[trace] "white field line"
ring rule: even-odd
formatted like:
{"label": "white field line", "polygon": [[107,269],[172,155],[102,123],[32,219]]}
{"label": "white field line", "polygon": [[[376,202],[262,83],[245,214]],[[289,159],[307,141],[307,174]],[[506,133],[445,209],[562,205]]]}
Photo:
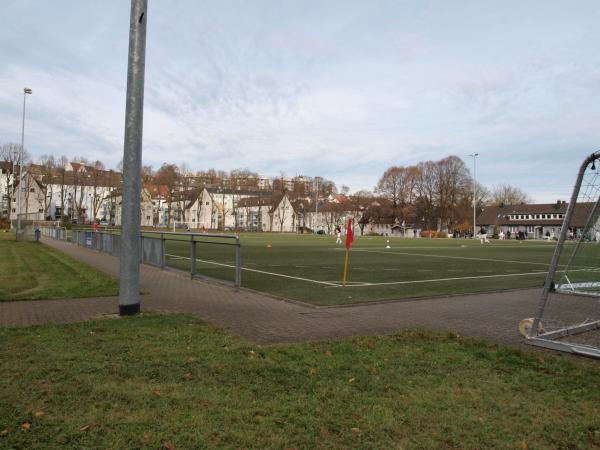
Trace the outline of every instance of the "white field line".
{"label": "white field line", "polygon": [[[367,282],[354,284],[349,287],[375,286],[388,285],[417,284],[432,282],[452,281],[474,279],[498,278],[501,277],[526,276],[547,274],[548,270],[542,272],[519,273],[507,274],[485,275],[477,276],[457,277],[434,279],[418,280],[414,280],[394,282],[389,282],[371,283]],[[577,269],[576,271],[591,271],[587,269]],[[336,287],[341,287],[341,283],[335,286]],[[556,271],[560,273],[565,271]]]}
{"label": "white field line", "polygon": [[[437,282],[466,280],[473,279],[480,279],[504,277],[525,276],[547,274],[547,271],[543,272],[536,272],[524,273],[506,274],[488,275],[459,277],[455,277],[435,279],[415,280],[392,282],[386,282],[374,283],[366,282],[359,284],[352,284],[347,287],[379,286],[388,285],[394,285],[417,284]],[[341,287],[341,283],[335,286],[336,287]]]}
{"label": "white field line", "polygon": [[[472,279],[480,279],[504,277],[525,276],[547,274],[547,270],[542,272],[519,273],[509,274],[485,275],[477,276],[455,277],[435,279],[413,280],[394,282],[382,282],[378,283],[364,282],[348,282],[347,287],[379,286],[386,285],[423,284],[421,283],[465,280]],[[326,285],[330,288],[338,288],[343,286],[342,282],[338,282],[322,281],[276,273],[242,267],[242,270],[291,279]],[[197,259],[197,261],[230,268],[235,268],[235,265],[228,264],[205,260]],[[191,258],[178,255],[164,254],[175,259],[189,259]],[[589,271],[589,269],[580,269],[577,271]]]}
{"label": "white field line", "polygon": [[534,262],[511,260],[497,259],[460,256],[436,255],[429,254],[413,253],[406,252],[388,251],[383,251],[363,249],[355,249],[352,251],[358,252],[362,252],[393,255],[418,256],[434,258],[450,259],[469,260],[476,261],[497,262],[501,262],[517,264],[523,264],[549,266],[551,265],[547,263]]}
{"label": "white field line", "polygon": [[[339,286],[335,283],[321,281],[305,278],[270,272],[254,269],[242,267],[241,269],[247,271],[265,274],[275,276],[303,281],[310,282],[318,284],[322,284],[334,287]],[[232,268],[235,268],[235,265],[214,262],[214,261],[203,260],[197,258],[196,261],[198,261],[209,264]],[[177,259],[190,259],[189,257],[185,257],[177,255],[165,254],[167,256]]]}

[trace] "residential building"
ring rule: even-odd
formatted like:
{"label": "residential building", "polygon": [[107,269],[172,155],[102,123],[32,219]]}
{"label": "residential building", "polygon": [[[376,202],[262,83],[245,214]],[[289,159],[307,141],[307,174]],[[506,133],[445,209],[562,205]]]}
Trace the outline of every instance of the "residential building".
{"label": "residential building", "polygon": [[[477,226],[485,228],[488,234],[495,234],[501,231],[512,236],[519,236],[530,239],[557,238],[561,230],[568,204],[562,200],[551,204],[532,204],[510,205],[490,206],[484,209],[477,219]],[[579,236],[583,231],[594,203],[577,203],[575,208],[570,227],[570,233],[574,237]]]}

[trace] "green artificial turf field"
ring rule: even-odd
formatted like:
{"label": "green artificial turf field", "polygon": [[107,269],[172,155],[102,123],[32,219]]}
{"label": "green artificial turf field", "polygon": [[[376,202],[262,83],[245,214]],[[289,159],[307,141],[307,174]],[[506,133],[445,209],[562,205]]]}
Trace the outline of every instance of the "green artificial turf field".
{"label": "green artificial turf field", "polygon": [[[275,295],[318,305],[328,305],[481,292],[542,286],[555,246],[555,242],[529,241],[494,241],[482,246],[478,240],[450,239],[411,239],[389,238],[389,250],[386,237],[357,237],[351,249],[347,288],[342,287],[344,256],[344,245],[335,245],[335,238],[328,236],[261,234],[242,234],[242,286]],[[233,281],[234,247],[222,245],[198,244],[197,255],[197,270],[203,275]],[[169,241],[166,247],[168,266],[185,270],[190,268],[190,243]]]}

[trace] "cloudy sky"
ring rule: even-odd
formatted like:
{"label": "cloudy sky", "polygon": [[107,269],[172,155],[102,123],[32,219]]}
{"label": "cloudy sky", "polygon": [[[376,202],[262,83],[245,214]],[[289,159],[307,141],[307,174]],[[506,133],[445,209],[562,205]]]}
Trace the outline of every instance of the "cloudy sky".
{"label": "cloudy sky", "polygon": [[[356,190],[372,188],[387,167],[458,155],[472,168],[471,153],[478,152],[477,180],[489,187],[506,182],[520,187],[538,201],[566,200],[581,160],[600,146],[600,1],[385,1],[281,0],[199,1],[149,0],[143,160],[157,169],[163,162],[186,163],[194,169],[221,169],[248,168],[266,175],[320,175]],[[126,0],[81,1],[1,0],[0,9],[0,143],[20,141],[23,86],[32,87],[33,95],[27,98],[26,146],[34,158],[44,154],[79,156],[102,160],[113,168],[122,157],[130,3]]]}

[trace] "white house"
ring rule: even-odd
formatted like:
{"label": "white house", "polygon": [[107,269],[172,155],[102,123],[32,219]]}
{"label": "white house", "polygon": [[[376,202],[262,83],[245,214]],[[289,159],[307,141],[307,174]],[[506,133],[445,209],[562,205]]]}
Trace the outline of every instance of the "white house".
{"label": "white house", "polygon": [[[105,221],[112,225],[119,226],[121,225],[122,217],[122,192],[119,190],[115,190],[104,198],[102,208],[102,216],[98,218],[98,220]],[[150,227],[154,225],[155,208],[151,197],[149,193],[146,189],[142,189],[140,200],[140,225]],[[113,212],[114,216],[113,220],[110,219],[111,215],[106,212]]]}
{"label": "white house", "polygon": [[287,194],[286,193],[268,196],[243,198],[238,201],[236,209],[238,223],[241,228],[254,231],[287,232],[296,232],[298,227],[297,214]]}
{"label": "white house", "polygon": [[[17,218],[19,211],[22,215],[21,217],[30,220],[45,220],[45,198],[46,196],[44,187],[30,173],[25,173],[22,177],[22,186],[17,179],[15,192],[13,194],[11,206],[10,219],[13,223]],[[19,202],[20,200],[20,210],[19,207]],[[21,196],[19,201],[19,195]]]}

